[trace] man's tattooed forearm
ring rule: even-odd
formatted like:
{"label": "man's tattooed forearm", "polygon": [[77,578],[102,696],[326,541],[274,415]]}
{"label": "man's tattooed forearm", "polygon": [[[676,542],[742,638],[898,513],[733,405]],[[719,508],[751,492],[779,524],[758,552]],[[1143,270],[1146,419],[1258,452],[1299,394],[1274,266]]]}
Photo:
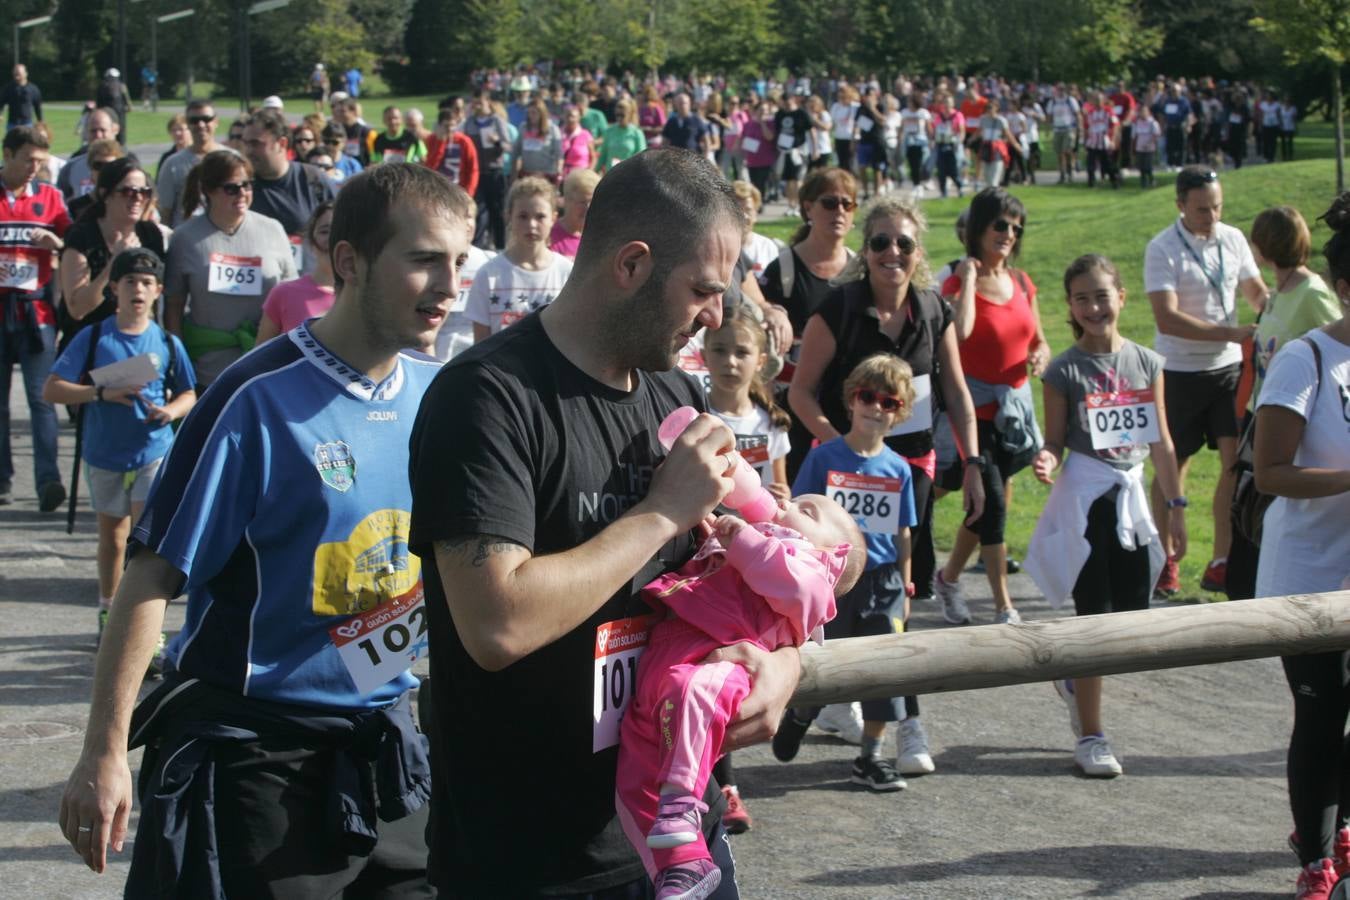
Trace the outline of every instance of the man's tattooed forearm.
{"label": "man's tattooed forearm", "polygon": [[481,567],[494,555],[524,548],[518,543],[493,535],[465,535],[435,542],[435,548],[438,553],[451,555],[457,563]]}

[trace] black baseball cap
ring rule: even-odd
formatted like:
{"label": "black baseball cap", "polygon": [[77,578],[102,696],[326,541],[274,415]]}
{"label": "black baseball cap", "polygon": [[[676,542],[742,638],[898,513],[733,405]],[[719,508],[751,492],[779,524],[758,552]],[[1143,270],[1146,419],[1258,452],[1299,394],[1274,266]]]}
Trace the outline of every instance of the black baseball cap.
{"label": "black baseball cap", "polygon": [[164,276],[164,266],[159,256],[151,250],[141,247],[137,247],[122,251],[111,264],[110,280],[115,283],[128,274],[150,274],[162,283]]}

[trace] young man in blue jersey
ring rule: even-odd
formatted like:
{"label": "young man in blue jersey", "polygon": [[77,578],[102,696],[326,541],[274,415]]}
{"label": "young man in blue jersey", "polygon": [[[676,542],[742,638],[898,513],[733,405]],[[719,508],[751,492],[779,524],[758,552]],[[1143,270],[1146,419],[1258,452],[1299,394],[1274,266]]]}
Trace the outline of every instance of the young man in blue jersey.
{"label": "young man in blue jersey", "polygon": [[[391,163],[350,180],[334,209],[330,247],[337,292],[331,311],[254,350],[223,373],[184,422],[133,535],[132,552],[99,652],[86,744],[63,796],[59,821],[66,837],[92,870],[104,871],[107,851],[122,849],[132,799],[127,747],[146,746],[140,778],[142,811],[126,895],[161,893],[170,877],[174,896],[287,897],[431,897],[422,834],[430,785],[424,738],[414,730],[406,694],[417,683],[408,668],[426,649],[420,561],[407,551],[411,498],[406,475],[408,431],[437,364],[399,352],[403,347],[431,345],[457,292],[457,268],[467,249],[464,192],[428,168]],[[170,642],[165,685],[132,710],[169,598],[187,593],[187,627]]]}
{"label": "young man in blue jersey", "polygon": [[[412,442],[410,471],[415,495],[412,549],[426,560],[435,733],[432,749],[435,797],[429,877],[447,895],[458,897],[642,897],[652,889],[641,860],[624,836],[614,805],[619,717],[626,706],[645,636],[640,586],[691,558],[698,526],[731,488],[726,453],[736,445],[732,432],[712,415],[696,418],[667,455],[657,440],[659,422],[680,405],[704,406],[702,388],[674,367],[679,351],[702,327],[719,327],[722,300],[739,253],[742,221],[736,196],[714,166],[687,150],[659,150],[638,155],[611,170],[596,188],[572,275],[553,303],[451,360],[423,402]],[[769,739],[796,684],[801,664],[795,647],[768,654],[743,644],[717,653],[748,666],[754,686],[726,737],[730,748]],[[710,784],[704,837],[723,874],[716,900],[737,897],[732,861],[721,825],[722,792]]]}

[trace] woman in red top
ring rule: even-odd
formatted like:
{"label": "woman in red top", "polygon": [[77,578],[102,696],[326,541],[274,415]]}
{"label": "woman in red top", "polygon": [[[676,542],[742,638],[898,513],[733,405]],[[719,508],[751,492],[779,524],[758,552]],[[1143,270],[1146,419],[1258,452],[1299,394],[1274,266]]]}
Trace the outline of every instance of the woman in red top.
{"label": "woman in red top", "polygon": [[638,112],[638,123],[642,130],[649,148],[661,147],[663,143],[663,128],[667,118],[666,109],[655,86],[649,85],[645,89],[643,102]]}
{"label": "woman in red top", "polygon": [[1019,623],[1008,589],[1006,545],[1004,539],[1009,480],[1014,472],[1031,461],[1039,436],[1027,452],[1013,454],[1004,443],[1017,423],[994,424],[1001,404],[989,401],[992,392],[1019,388],[1025,395],[1025,431],[1035,431],[1034,408],[1026,382],[1028,373],[1039,376],[1052,357],[1040,323],[1035,287],[1025,273],[1008,265],[1019,251],[1026,216],[1022,203],[999,187],[982,189],[972,200],[966,232],[967,256],[940,288],[951,307],[964,373],[976,407],[979,455],[962,460],[944,473],[940,486],[953,491],[961,486],[964,465],[980,465],[986,500],[981,518],[959,528],[948,560],[933,582],[936,595],[943,601],[944,616],[955,625],[970,622],[970,614],[961,595],[957,580],[978,543],[994,598],[997,623]]}

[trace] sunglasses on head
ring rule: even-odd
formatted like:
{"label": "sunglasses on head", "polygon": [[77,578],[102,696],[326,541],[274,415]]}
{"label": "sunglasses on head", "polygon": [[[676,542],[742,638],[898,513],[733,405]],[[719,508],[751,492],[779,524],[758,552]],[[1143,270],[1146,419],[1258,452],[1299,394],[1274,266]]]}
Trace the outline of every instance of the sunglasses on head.
{"label": "sunglasses on head", "polygon": [[228,182],[220,185],[220,189],[228,196],[238,196],[245,191],[252,192],[254,188],[254,182],[250,180],[238,182]]}
{"label": "sunglasses on head", "polygon": [[1024,232],[1024,226],[1012,223],[1004,219],[997,219],[992,224],[993,230],[999,233],[1005,233],[1011,229],[1015,236],[1020,239]]}
{"label": "sunglasses on head", "polygon": [[205,115],[197,115],[193,116],[188,116],[187,119],[188,124],[193,125],[209,124],[217,118],[213,115],[209,116]]}
{"label": "sunglasses on head", "polygon": [[835,211],[842,208],[845,212],[854,210],[857,206],[857,202],[851,198],[831,195],[819,198],[817,201],[823,208],[829,211]]}
{"label": "sunglasses on head", "polygon": [[854,393],[854,399],[867,407],[878,402],[883,412],[896,412],[904,406],[903,400],[890,394],[869,388],[859,388]]}
{"label": "sunglasses on head", "polygon": [[1184,189],[1190,189],[1217,182],[1219,177],[1216,172],[1211,170],[1204,172],[1188,172],[1184,171],[1179,174],[1177,178],[1177,187]]}
{"label": "sunglasses on head", "polygon": [[138,198],[147,199],[152,195],[153,191],[150,187],[139,187],[125,186],[117,189],[116,193],[128,200]]}
{"label": "sunglasses on head", "polygon": [[918,245],[916,241],[907,235],[901,234],[894,237],[884,233],[876,233],[869,238],[867,246],[872,252],[880,254],[888,251],[893,244],[904,254],[908,255],[914,253]]}

